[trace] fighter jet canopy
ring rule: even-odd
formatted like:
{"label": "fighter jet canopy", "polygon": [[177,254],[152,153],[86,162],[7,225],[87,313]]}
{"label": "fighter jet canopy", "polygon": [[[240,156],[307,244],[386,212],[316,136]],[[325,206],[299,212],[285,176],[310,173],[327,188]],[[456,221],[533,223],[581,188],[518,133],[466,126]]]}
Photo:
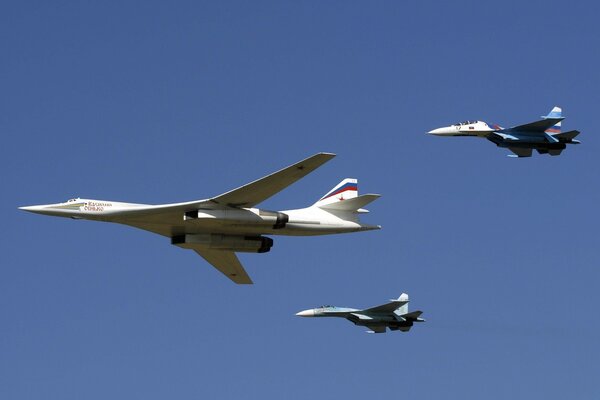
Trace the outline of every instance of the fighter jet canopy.
{"label": "fighter jet canopy", "polygon": [[458,126],[467,125],[468,125],[480,123],[482,123],[480,122],[486,123],[482,121],[466,121],[454,124],[454,125]]}

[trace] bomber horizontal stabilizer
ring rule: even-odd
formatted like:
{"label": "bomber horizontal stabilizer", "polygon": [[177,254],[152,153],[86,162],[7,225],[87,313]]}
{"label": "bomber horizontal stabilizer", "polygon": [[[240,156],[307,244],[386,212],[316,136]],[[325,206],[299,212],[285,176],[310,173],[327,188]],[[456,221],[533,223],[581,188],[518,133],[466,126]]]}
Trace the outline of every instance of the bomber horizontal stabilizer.
{"label": "bomber horizontal stabilizer", "polygon": [[[378,194],[365,194],[357,197],[351,198],[345,200],[341,200],[333,203],[329,203],[318,207],[326,210],[351,211],[359,211],[363,207],[377,199],[382,196]],[[365,210],[361,210],[364,212]]]}

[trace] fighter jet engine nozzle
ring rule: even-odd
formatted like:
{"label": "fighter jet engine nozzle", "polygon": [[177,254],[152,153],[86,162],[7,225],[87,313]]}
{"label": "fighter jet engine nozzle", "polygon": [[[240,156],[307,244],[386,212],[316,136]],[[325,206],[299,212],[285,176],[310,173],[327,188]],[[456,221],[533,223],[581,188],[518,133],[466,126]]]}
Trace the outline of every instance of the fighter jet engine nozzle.
{"label": "fighter jet engine nozzle", "polygon": [[171,237],[172,244],[182,248],[195,249],[199,247],[203,247],[209,249],[239,252],[262,253],[269,252],[274,243],[272,238],[261,236],[243,236],[215,234],[187,234]]}

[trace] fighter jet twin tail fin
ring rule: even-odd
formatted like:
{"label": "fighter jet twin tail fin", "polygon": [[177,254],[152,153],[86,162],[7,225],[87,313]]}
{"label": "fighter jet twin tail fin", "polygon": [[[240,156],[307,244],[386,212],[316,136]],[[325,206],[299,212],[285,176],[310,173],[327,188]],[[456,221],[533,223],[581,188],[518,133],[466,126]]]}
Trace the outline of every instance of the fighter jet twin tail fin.
{"label": "fighter jet twin tail fin", "polygon": [[[398,330],[405,332],[409,331],[414,322],[424,322],[425,320],[419,317],[424,313],[418,310],[416,311],[408,312],[409,295],[403,292],[398,299],[391,299],[389,303],[363,310],[363,312],[373,315],[382,314],[392,314],[404,321],[406,321],[406,325],[389,325],[387,326],[391,331]],[[365,325],[370,329],[367,333],[386,333],[386,325],[372,324]]]}
{"label": "fighter jet twin tail fin", "polygon": [[[578,141],[573,139],[581,132],[576,130],[572,130],[567,132],[561,132],[561,123],[564,118],[562,115],[562,109],[555,106],[550,113],[546,116],[541,116],[546,120],[559,119],[559,121],[554,125],[545,130],[546,137],[549,141],[553,142],[557,142],[561,139],[566,141],[570,141],[575,144],[581,143]],[[552,138],[553,140],[549,139]]]}
{"label": "fighter jet twin tail fin", "polygon": [[560,155],[565,146],[560,144],[561,142],[575,144],[581,143],[574,139],[580,132],[576,130],[572,130],[567,132],[561,132],[561,123],[564,118],[560,107],[556,106],[545,116],[541,116],[541,120],[500,130],[494,133],[506,140],[520,142],[519,134],[525,134],[534,137],[542,137],[553,146],[559,146],[555,148],[546,148],[533,146],[529,147],[515,146],[506,146],[515,154],[508,156],[519,158],[532,156],[532,150],[535,149],[541,154],[548,154],[554,156]]}

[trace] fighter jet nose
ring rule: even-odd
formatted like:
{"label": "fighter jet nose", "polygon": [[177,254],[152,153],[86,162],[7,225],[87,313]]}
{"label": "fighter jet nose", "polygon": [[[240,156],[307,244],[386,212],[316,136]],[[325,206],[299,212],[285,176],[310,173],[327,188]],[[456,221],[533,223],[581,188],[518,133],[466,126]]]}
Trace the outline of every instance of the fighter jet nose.
{"label": "fighter jet nose", "polygon": [[301,311],[295,314],[297,316],[306,317],[310,317],[314,316],[314,310],[312,309],[307,310]]}
{"label": "fighter jet nose", "polygon": [[428,134],[435,135],[443,135],[451,133],[451,130],[447,127],[444,127],[440,128],[434,129],[428,132]]}

